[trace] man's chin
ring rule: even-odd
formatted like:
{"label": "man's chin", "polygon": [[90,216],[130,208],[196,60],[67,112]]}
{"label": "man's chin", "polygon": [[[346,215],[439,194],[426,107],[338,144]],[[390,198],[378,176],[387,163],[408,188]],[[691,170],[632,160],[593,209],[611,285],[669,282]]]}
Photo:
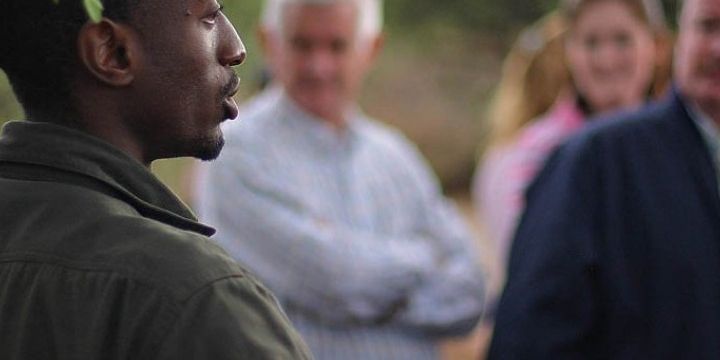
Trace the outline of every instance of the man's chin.
{"label": "man's chin", "polygon": [[309,94],[301,98],[296,100],[296,103],[307,112],[316,116],[324,117],[337,112],[344,107],[342,98],[341,98],[336,94]]}
{"label": "man's chin", "polygon": [[215,139],[203,141],[202,144],[198,144],[193,153],[193,157],[203,161],[210,161],[216,159],[220,155],[221,151],[224,146],[224,138],[221,136]]}

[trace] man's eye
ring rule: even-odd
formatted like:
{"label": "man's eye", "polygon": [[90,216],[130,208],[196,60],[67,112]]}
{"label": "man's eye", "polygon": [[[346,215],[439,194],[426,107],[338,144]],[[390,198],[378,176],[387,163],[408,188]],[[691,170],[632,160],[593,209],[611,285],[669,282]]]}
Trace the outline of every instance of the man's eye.
{"label": "man's eye", "polygon": [[202,21],[206,23],[211,25],[216,23],[217,20],[222,14],[223,7],[221,5],[216,11],[202,19]]}
{"label": "man's eye", "polygon": [[310,50],[313,46],[311,42],[300,38],[294,38],[296,39],[292,39],[290,43],[292,48],[297,51],[304,52],[310,51]]}
{"label": "man's eye", "polygon": [[614,35],[613,40],[616,46],[620,48],[625,48],[629,47],[632,43],[632,38],[629,34],[625,33],[619,33],[619,34]]}
{"label": "man's eye", "polygon": [[597,50],[600,44],[599,38],[592,36],[589,37],[585,38],[583,42],[583,45],[587,50],[592,51]]}
{"label": "man's eye", "polygon": [[703,19],[699,22],[699,26],[702,32],[706,34],[718,34],[720,31],[720,19],[708,18],[710,19]]}
{"label": "man's eye", "polygon": [[344,53],[347,50],[348,46],[348,42],[347,42],[343,40],[335,40],[331,42],[331,49],[333,53],[338,54]]}

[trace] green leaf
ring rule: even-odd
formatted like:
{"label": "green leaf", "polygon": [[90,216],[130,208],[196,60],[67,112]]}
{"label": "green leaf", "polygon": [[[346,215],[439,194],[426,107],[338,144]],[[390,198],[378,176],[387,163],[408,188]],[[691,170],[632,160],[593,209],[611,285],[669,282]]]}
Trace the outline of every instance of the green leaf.
{"label": "green leaf", "polygon": [[100,0],[83,0],[84,7],[91,21],[95,22],[99,22],[102,17],[103,6]]}

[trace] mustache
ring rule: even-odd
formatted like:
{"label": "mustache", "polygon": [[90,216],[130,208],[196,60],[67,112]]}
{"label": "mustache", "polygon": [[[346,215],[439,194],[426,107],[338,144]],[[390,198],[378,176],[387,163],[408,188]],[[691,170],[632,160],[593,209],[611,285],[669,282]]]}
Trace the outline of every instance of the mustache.
{"label": "mustache", "polygon": [[238,89],[240,82],[240,78],[236,75],[233,72],[232,74],[229,81],[221,88],[221,93],[223,96],[223,98],[233,96],[238,90]]}

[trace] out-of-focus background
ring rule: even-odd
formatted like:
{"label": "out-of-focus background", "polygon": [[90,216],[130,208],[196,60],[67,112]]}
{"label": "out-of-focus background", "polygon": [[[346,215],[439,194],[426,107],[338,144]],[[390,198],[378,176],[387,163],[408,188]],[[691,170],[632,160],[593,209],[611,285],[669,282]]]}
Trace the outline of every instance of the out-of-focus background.
{"label": "out-of-focus background", "polygon": [[[456,200],[478,233],[478,247],[491,274],[495,263],[494,250],[483,238],[481,225],[475,221],[468,196],[468,186],[488,131],[485,113],[500,75],[502,60],[520,30],[556,6],[558,0],[386,0],[385,5],[386,47],[367,83],[360,102],[367,113],[402,130],[422,151],[439,177],[445,191]],[[225,0],[225,12],[238,30],[247,48],[249,56],[245,64],[236,69],[243,82],[237,98],[240,103],[257,91],[262,80],[263,60],[254,34],[262,4],[261,0]],[[191,202],[189,175],[194,159],[159,160],[152,165],[155,173],[187,202]],[[446,359],[477,359],[487,342],[490,327],[484,326],[469,338],[448,342],[444,348]],[[23,114],[4,75],[0,70],[0,125],[11,119],[23,119]],[[678,0],[664,0],[665,10],[672,23]],[[501,280],[492,276],[491,286],[498,288]]]}
{"label": "out-of-focus background", "polygon": [[[415,142],[434,168],[447,192],[452,193],[466,191],[475,163],[477,153],[485,138],[484,111],[499,77],[502,60],[520,29],[556,6],[557,0],[387,0],[385,4],[386,47],[367,83],[361,102],[368,113],[400,129]],[[255,29],[262,4],[261,0],[225,0],[226,13],[238,30],[248,50],[249,57],[246,63],[237,70],[243,81],[240,92],[237,97],[239,101],[246,99],[257,89],[262,77],[263,60],[255,38]],[[191,160],[183,159],[156,162],[153,167],[160,177],[187,199],[180,172]],[[0,70],[0,125],[10,119],[22,119],[23,115],[4,76]],[[669,15],[674,13],[676,0],[664,0]]]}

